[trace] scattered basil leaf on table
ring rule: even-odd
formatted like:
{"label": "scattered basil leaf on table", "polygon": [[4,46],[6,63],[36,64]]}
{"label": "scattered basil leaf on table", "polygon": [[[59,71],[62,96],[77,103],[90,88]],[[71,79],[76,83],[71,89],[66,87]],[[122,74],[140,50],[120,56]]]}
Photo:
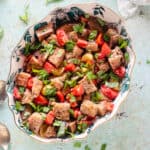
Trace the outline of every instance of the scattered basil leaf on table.
{"label": "scattered basil leaf on table", "polygon": [[103,143],[105,144],[102,144],[100,150],[106,150],[107,144]]}
{"label": "scattered basil leaf on table", "polygon": [[29,5],[27,5],[24,10],[24,14],[21,16],[19,16],[19,18],[23,23],[28,24],[29,18]]}
{"label": "scattered basil leaf on table", "polygon": [[147,64],[150,64],[150,60],[148,58],[146,61]]}
{"label": "scattered basil leaf on table", "polygon": [[76,148],[80,148],[81,146],[81,142],[78,141],[74,143],[74,147]]}
{"label": "scattered basil leaf on table", "polygon": [[87,145],[85,145],[84,150],[91,150],[91,148]]}
{"label": "scattered basil leaf on table", "polygon": [[61,0],[46,0],[46,5],[50,4],[49,3],[63,1]]}

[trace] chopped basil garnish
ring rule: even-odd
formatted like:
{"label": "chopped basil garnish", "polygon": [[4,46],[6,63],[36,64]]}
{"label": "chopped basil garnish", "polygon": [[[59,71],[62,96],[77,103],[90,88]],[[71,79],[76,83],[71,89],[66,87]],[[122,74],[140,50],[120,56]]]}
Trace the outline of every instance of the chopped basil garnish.
{"label": "chopped basil garnish", "polygon": [[105,144],[105,143],[101,145],[101,149],[99,150],[106,150],[107,144]]}
{"label": "chopped basil garnish", "polygon": [[68,95],[70,99],[69,101],[72,102],[70,103],[76,102],[76,97],[74,95],[70,94]]}
{"label": "chopped basil garnish", "polygon": [[91,41],[95,39],[98,33],[97,30],[95,30],[91,31],[91,33],[89,35],[88,40]]}
{"label": "chopped basil garnish", "polygon": [[83,24],[77,24],[73,26],[73,30],[78,33],[82,33],[85,25]]}
{"label": "chopped basil garnish", "polygon": [[89,73],[88,71],[86,75],[88,80],[92,80],[97,78],[97,76],[91,71],[89,71]]}
{"label": "chopped basil garnish", "polygon": [[97,78],[101,80],[105,81],[109,79],[109,74],[102,71],[98,71],[100,72],[97,72]]}
{"label": "chopped basil garnish", "polygon": [[115,74],[112,72],[110,72],[109,75],[110,79],[114,81],[119,81],[119,77]]}
{"label": "chopped basil garnish", "polygon": [[98,18],[97,20],[99,24],[103,27],[105,26],[105,23],[102,19]]}
{"label": "chopped basil garnish", "polygon": [[70,40],[71,41],[68,41],[65,45],[65,49],[68,51],[72,51],[75,45],[75,42],[74,42]]}
{"label": "chopped basil garnish", "polygon": [[110,41],[110,37],[106,34],[105,33],[103,37],[104,41],[109,42]]}
{"label": "chopped basil garnish", "polygon": [[83,132],[87,129],[88,125],[85,123],[80,123],[77,125],[77,129],[79,132]]}
{"label": "chopped basil garnish", "polygon": [[69,60],[70,62],[77,65],[80,64],[80,60],[76,58],[73,58]]}
{"label": "chopped basil garnish", "polygon": [[118,88],[119,86],[119,82],[107,82],[106,80],[105,84],[107,87],[114,88]]}
{"label": "chopped basil garnish", "polygon": [[43,111],[44,113],[48,113],[50,110],[50,108],[48,107],[43,107]]}
{"label": "chopped basil garnish", "polygon": [[59,120],[55,120],[53,124],[53,126],[60,127],[62,123],[63,122]]}
{"label": "chopped basil garnish", "polygon": [[87,145],[85,145],[84,150],[91,150],[91,148]]}
{"label": "chopped basil garnish", "polygon": [[123,49],[127,47],[128,45],[128,41],[122,38],[121,37],[118,41],[118,46],[119,44],[120,49]]}
{"label": "chopped basil garnish", "polygon": [[49,75],[48,72],[43,69],[39,70],[35,69],[32,69],[32,72],[38,75],[39,79],[43,80],[47,79]]}
{"label": "chopped basil garnish", "polygon": [[34,109],[32,110],[36,111],[36,105],[32,102],[29,103],[29,105]]}
{"label": "chopped basil garnish", "polygon": [[24,48],[22,53],[26,56],[32,53],[41,47],[41,44],[40,43],[36,43],[32,44],[27,42],[25,46],[25,48]]}
{"label": "chopped basil garnish", "polygon": [[100,92],[96,91],[97,92],[93,92],[91,95],[91,100],[96,103],[100,101],[102,98],[103,97]]}
{"label": "chopped basil garnish", "polygon": [[45,91],[44,95],[50,97],[52,97],[56,95],[56,88],[52,87],[50,88],[46,88]]}
{"label": "chopped basil garnish", "polygon": [[80,148],[81,146],[81,142],[78,141],[74,143],[74,147],[76,148]]}
{"label": "chopped basil garnish", "polygon": [[57,133],[57,137],[61,137],[65,135],[66,123],[64,122],[62,122]]}
{"label": "chopped basil garnish", "polygon": [[68,87],[74,87],[76,84],[76,80],[66,80],[64,84],[64,89]]}
{"label": "chopped basil garnish", "polygon": [[18,101],[16,101],[15,105],[15,109],[18,111],[24,111],[25,107],[26,106],[24,106]]}
{"label": "chopped basil garnish", "polygon": [[29,5],[27,5],[24,10],[24,14],[21,16],[19,16],[19,18],[23,23],[28,24],[29,18]]}
{"label": "chopped basil garnish", "polygon": [[128,52],[125,52],[124,56],[125,58],[125,60],[128,64],[130,57]]}
{"label": "chopped basil garnish", "polygon": [[48,44],[44,45],[44,48],[39,51],[42,52],[48,52],[51,56],[54,52],[54,47],[55,49],[54,44]]}
{"label": "chopped basil garnish", "polygon": [[25,87],[19,87],[19,91],[22,95],[25,91]]}

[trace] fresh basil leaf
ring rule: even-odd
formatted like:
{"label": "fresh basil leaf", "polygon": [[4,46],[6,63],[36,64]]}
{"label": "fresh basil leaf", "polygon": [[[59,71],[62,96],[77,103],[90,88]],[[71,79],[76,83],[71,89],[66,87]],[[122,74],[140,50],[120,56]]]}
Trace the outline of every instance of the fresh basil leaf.
{"label": "fresh basil leaf", "polygon": [[76,58],[73,58],[69,60],[70,62],[77,65],[80,64],[80,60]]}
{"label": "fresh basil leaf", "polygon": [[39,70],[35,69],[32,69],[32,72],[38,75],[39,79],[43,80],[47,79],[49,75],[47,71],[43,69]]}
{"label": "fresh basil leaf", "polygon": [[76,135],[75,134],[67,130],[65,132],[66,134],[71,136],[72,138]]}
{"label": "fresh basil leaf", "polygon": [[74,110],[73,109],[69,109],[69,114],[70,112],[71,116],[74,116]]}
{"label": "fresh basil leaf", "polygon": [[59,128],[57,133],[57,137],[61,137],[65,135],[66,123],[64,122],[62,122],[60,127]]}
{"label": "fresh basil leaf", "polygon": [[88,40],[90,41],[94,40],[97,36],[98,33],[97,30],[95,30],[91,31],[91,33],[89,35]]}
{"label": "fresh basil leaf", "polygon": [[66,50],[68,51],[72,51],[75,45],[75,41],[74,43],[71,39],[70,41],[66,42],[65,47]]}
{"label": "fresh basil leaf", "polygon": [[89,72],[88,71],[86,75],[88,80],[92,80],[97,78],[98,77],[94,74],[92,73],[94,72],[90,71]]}
{"label": "fresh basil leaf", "polygon": [[23,23],[28,24],[29,18],[29,5],[27,5],[24,10],[24,14],[21,16],[19,16],[19,18]]}
{"label": "fresh basil leaf", "polygon": [[48,96],[52,97],[56,95],[56,88],[52,87],[54,88],[46,88],[45,93],[46,96]]}
{"label": "fresh basil leaf", "polygon": [[77,24],[73,26],[73,30],[78,33],[82,33],[85,26],[84,24]]}
{"label": "fresh basil leaf", "polygon": [[24,106],[18,101],[16,101],[15,105],[15,109],[18,111],[24,111],[25,107],[26,106]]}
{"label": "fresh basil leaf", "polygon": [[81,146],[81,142],[77,141],[78,142],[75,142],[73,146],[76,148],[80,148]]}
{"label": "fresh basil leaf", "polygon": [[25,91],[25,87],[19,87],[19,91],[22,95]]}
{"label": "fresh basil leaf", "polygon": [[147,64],[150,64],[150,60],[148,58],[146,61]]}
{"label": "fresh basil leaf", "polygon": [[43,112],[43,106],[39,105],[36,106],[36,111],[39,112]]}
{"label": "fresh basil leaf", "polygon": [[2,27],[0,25],[0,41],[4,35],[4,31]]}
{"label": "fresh basil leaf", "polygon": [[106,80],[105,84],[107,87],[114,88],[118,88],[119,86],[119,82],[107,82]]}
{"label": "fresh basil leaf", "polygon": [[77,129],[79,132],[83,132],[87,129],[88,125],[85,123],[80,123],[77,125]]}
{"label": "fresh basil leaf", "polygon": [[87,145],[85,145],[84,150],[91,150],[91,148]]}
{"label": "fresh basil leaf", "polygon": [[36,111],[36,105],[32,102],[29,103],[29,105],[34,109],[32,110]]}
{"label": "fresh basil leaf", "polygon": [[102,144],[100,150],[106,150],[107,144],[103,143],[105,144]]}
{"label": "fresh basil leaf", "polygon": [[70,94],[69,93],[70,100],[69,100],[71,103],[76,102],[76,97],[74,95]]}

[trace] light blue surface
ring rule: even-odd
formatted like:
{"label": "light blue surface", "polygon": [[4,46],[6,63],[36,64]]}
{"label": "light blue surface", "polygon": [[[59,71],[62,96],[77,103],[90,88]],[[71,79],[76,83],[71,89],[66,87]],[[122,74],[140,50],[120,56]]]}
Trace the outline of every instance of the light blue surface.
{"label": "light blue surface", "polygon": [[[8,108],[7,101],[4,105],[0,106],[0,122],[5,123],[8,127],[11,133],[11,141],[10,150],[54,150],[58,149],[67,150],[72,150],[79,149],[84,150],[84,147],[87,143],[91,148],[93,150],[100,150],[100,145],[107,142],[107,150],[150,150],[150,100],[149,96],[150,86],[149,78],[150,70],[150,65],[146,64],[146,59],[150,59],[150,7],[145,7],[147,8],[143,8],[144,15],[136,16],[126,21],[126,27],[130,35],[133,42],[133,47],[136,53],[137,59],[134,69],[131,82],[131,90],[129,95],[126,100],[121,106],[118,112],[126,112],[122,117],[116,116],[111,120],[105,123],[98,128],[82,141],[82,148],[74,148],[73,145],[74,142],[66,143],[56,143],[44,144],[34,140],[29,137],[19,130],[15,125],[12,114]],[[3,38],[0,42],[0,79],[6,80],[9,70],[9,64],[10,60],[11,52],[18,42],[23,34],[27,26],[22,23],[17,17],[22,14],[25,2],[24,0],[0,0],[0,25],[4,28],[5,34]],[[49,13],[49,11],[58,6],[64,6],[70,3],[78,3],[82,1],[78,0],[64,0],[63,2],[55,3],[46,6],[44,0],[38,0],[34,1],[28,1],[30,4],[30,19],[29,26],[35,23],[41,19]],[[111,8],[115,11],[118,12],[116,0],[95,0],[95,2],[99,2]],[[87,2],[87,0],[83,0],[82,3]],[[93,0],[89,0],[88,2],[93,2]]]}

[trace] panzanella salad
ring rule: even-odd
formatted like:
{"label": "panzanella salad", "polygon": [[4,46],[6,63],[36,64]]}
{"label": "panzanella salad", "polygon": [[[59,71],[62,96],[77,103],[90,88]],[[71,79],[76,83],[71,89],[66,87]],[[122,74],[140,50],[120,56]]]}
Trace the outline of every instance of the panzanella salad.
{"label": "panzanella salad", "polygon": [[26,43],[23,53],[26,58],[23,68],[23,71],[17,74],[15,81],[15,86],[13,90],[13,95],[16,103],[15,107],[17,111],[19,111],[22,119],[23,125],[33,132],[35,134],[47,138],[57,137],[64,138],[71,136],[74,134],[79,134],[83,132],[94,123],[96,119],[102,117],[108,113],[112,112],[114,106],[113,102],[118,96],[120,89],[122,80],[125,76],[126,72],[126,66],[129,60],[129,56],[126,50],[128,43],[118,32],[117,28],[114,27],[100,19],[92,16],[87,15],[84,17],[82,16],[78,21],[62,25],[55,29],[52,23],[50,23],[41,27],[35,32],[37,39],[34,43]]}

